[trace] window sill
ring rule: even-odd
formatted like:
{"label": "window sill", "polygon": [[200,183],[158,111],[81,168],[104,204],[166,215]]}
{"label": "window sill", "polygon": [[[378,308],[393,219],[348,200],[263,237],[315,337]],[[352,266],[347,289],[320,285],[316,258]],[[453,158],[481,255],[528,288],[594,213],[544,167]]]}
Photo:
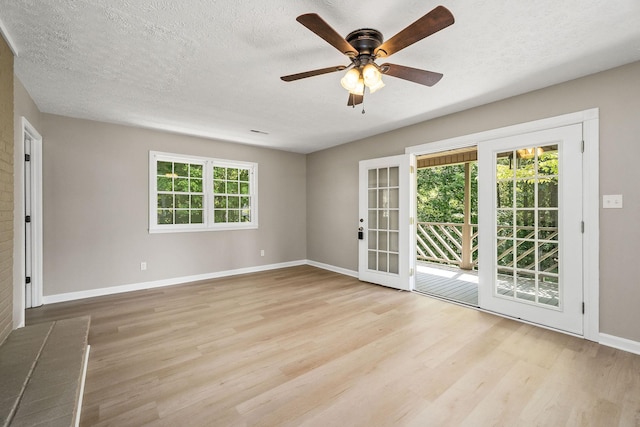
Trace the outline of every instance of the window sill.
{"label": "window sill", "polygon": [[213,227],[183,227],[169,226],[165,227],[157,226],[149,228],[149,234],[177,233],[190,232],[205,232],[228,231],[241,230],[258,229],[258,224],[248,224],[244,225],[234,224],[232,225],[225,225]]}

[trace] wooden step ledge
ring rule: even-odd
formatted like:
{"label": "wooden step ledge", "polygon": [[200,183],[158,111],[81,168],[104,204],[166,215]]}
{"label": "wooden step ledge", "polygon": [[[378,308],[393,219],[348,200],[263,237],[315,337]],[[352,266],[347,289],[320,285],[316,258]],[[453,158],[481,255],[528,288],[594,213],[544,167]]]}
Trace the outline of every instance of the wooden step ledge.
{"label": "wooden step ledge", "polygon": [[79,418],[81,391],[83,385],[88,348],[88,337],[90,318],[87,316],[41,324],[37,324],[13,331],[0,348],[0,382],[3,386],[0,392],[0,420],[3,426],[74,426]]}

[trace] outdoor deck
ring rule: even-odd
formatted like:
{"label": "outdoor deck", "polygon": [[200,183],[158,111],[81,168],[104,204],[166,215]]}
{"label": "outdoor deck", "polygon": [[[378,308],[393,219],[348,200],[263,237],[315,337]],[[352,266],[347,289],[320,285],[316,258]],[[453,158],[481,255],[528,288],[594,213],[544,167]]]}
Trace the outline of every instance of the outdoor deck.
{"label": "outdoor deck", "polygon": [[[474,270],[462,270],[456,267],[432,263],[418,262],[415,287],[416,291],[478,307],[478,272]],[[538,290],[538,303],[559,307],[558,288],[540,283]],[[534,280],[520,280],[518,286],[518,298],[524,300],[535,301],[536,290]],[[508,295],[510,291],[512,280],[511,276],[498,275],[498,292],[503,295]]]}
{"label": "outdoor deck", "polygon": [[477,271],[469,270],[461,270],[455,267],[448,267],[444,265],[418,262],[417,267],[417,271],[415,287],[417,291],[475,306],[478,306],[478,280]]}

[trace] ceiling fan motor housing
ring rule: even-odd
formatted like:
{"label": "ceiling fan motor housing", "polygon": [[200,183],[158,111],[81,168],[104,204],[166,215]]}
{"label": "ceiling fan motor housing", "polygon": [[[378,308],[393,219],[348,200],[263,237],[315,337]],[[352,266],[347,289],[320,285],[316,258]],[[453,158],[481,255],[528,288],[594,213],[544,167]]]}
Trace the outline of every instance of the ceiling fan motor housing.
{"label": "ceiling fan motor housing", "polygon": [[353,31],[346,36],[346,41],[358,51],[358,57],[362,60],[367,59],[361,62],[366,63],[375,58],[374,52],[377,47],[381,45],[383,41],[383,37],[382,33],[374,29],[365,28]]}

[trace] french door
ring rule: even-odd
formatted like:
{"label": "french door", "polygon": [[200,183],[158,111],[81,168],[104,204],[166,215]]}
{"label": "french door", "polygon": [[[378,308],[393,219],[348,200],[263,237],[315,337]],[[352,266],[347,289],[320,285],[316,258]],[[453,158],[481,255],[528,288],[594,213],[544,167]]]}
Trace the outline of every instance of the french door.
{"label": "french door", "polygon": [[479,304],[481,308],[577,334],[583,335],[583,314],[582,177],[582,124],[578,124],[483,142],[478,145],[479,193],[479,234],[480,242],[479,265],[480,282],[479,289]]}
{"label": "french door", "polygon": [[415,257],[409,257],[410,233],[411,226],[409,197],[411,182],[411,155],[399,155],[390,157],[360,161],[359,166],[359,214],[358,227],[359,249],[359,279],[365,281],[399,289],[408,290],[412,288],[411,280],[413,277],[411,273]]}

